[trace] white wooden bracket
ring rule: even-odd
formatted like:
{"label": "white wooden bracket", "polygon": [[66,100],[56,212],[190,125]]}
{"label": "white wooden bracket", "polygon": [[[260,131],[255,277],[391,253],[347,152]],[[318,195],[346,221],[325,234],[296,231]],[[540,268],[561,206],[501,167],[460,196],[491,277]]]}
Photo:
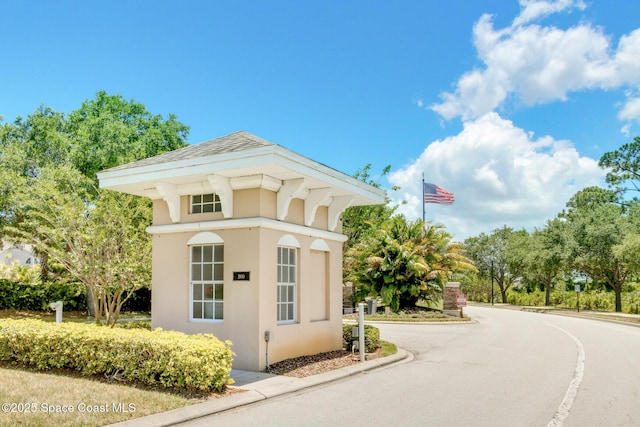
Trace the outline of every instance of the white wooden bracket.
{"label": "white wooden bracket", "polygon": [[233,218],[233,190],[230,184],[229,178],[218,175],[208,175],[207,177],[208,181],[216,195],[220,198],[222,213],[224,218]]}
{"label": "white wooden bracket", "polygon": [[168,205],[169,213],[172,222],[176,223],[180,222],[180,196],[177,189],[177,185],[164,182],[156,182],[155,186],[158,192],[162,198]]}
{"label": "white wooden bracket", "polygon": [[328,209],[328,226],[330,231],[335,231],[338,225],[339,220],[341,215],[353,202],[355,198],[354,196],[340,196],[338,197],[334,197],[331,202]]}
{"label": "white wooden bracket", "polygon": [[309,193],[309,191],[306,186],[305,180],[302,178],[294,179],[284,181],[282,186],[277,193],[277,220],[284,220],[287,216],[290,204],[294,198],[305,199]]}
{"label": "white wooden bracket", "polygon": [[305,216],[304,222],[305,226],[311,226],[314,222],[316,213],[319,206],[328,206],[331,201],[331,188],[322,188],[310,190],[308,195],[304,202]]}

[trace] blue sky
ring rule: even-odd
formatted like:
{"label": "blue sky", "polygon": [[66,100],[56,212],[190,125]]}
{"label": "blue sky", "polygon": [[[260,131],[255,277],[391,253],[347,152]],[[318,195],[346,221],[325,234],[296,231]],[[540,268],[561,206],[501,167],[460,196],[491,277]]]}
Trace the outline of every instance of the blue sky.
{"label": "blue sky", "polygon": [[385,189],[398,184],[402,189],[388,192],[395,202],[407,201],[399,210],[412,218],[421,217],[420,188],[422,176],[457,195],[454,206],[427,205],[427,219],[443,224],[459,240],[506,224],[518,228],[540,227],[562,209],[568,198],[585,186],[602,184],[604,172],[596,166],[601,155],[640,135],[640,4],[635,0],[604,0],[370,1],[120,1],[0,1],[0,42],[2,46],[0,113],[6,123],[31,114],[41,103],[67,113],[102,90],[144,103],[151,112],[165,115],[172,113],[191,128],[189,143],[196,143],[243,129],[349,174],[369,163],[376,174],[389,164],[393,173],[381,182]]}

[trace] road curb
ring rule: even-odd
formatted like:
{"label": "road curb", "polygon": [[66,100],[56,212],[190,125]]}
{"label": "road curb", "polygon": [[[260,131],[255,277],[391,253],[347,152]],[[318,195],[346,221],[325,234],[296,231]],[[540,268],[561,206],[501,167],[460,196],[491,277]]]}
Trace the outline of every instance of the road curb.
{"label": "road curb", "polygon": [[396,363],[413,361],[413,354],[399,347],[396,353],[385,357],[371,360],[320,374],[302,378],[291,378],[291,381],[283,381],[273,384],[258,385],[255,389],[244,391],[227,396],[168,411],[113,424],[107,427],[161,427],[170,426],[253,403],[294,392],[319,385],[328,383],[361,373],[373,370]]}

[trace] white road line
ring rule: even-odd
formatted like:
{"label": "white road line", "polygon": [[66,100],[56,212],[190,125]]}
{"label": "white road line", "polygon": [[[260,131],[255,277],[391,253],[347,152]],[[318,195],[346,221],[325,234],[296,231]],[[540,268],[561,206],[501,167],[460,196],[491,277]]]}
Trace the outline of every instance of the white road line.
{"label": "white road line", "polygon": [[583,378],[584,370],[585,355],[584,348],[579,339],[567,331],[557,326],[549,324],[549,326],[553,326],[568,335],[576,344],[578,352],[578,357],[575,368],[574,375],[566,393],[560,405],[552,418],[547,425],[547,427],[562,427],[564,422],[568,416],[574,403]]}

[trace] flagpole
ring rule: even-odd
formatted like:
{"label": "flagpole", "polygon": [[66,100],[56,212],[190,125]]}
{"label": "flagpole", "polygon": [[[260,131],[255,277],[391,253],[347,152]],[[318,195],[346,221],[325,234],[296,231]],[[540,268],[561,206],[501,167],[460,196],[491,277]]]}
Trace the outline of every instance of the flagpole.
{"label": "flagpole", "polygon": [[424,171],[422,174],[422,181],[421,198],[423,202],[423,207],[422,214],[423,224],[424,226],[425,218],[425,197],[424,182],[425,184],[424,177]]}

